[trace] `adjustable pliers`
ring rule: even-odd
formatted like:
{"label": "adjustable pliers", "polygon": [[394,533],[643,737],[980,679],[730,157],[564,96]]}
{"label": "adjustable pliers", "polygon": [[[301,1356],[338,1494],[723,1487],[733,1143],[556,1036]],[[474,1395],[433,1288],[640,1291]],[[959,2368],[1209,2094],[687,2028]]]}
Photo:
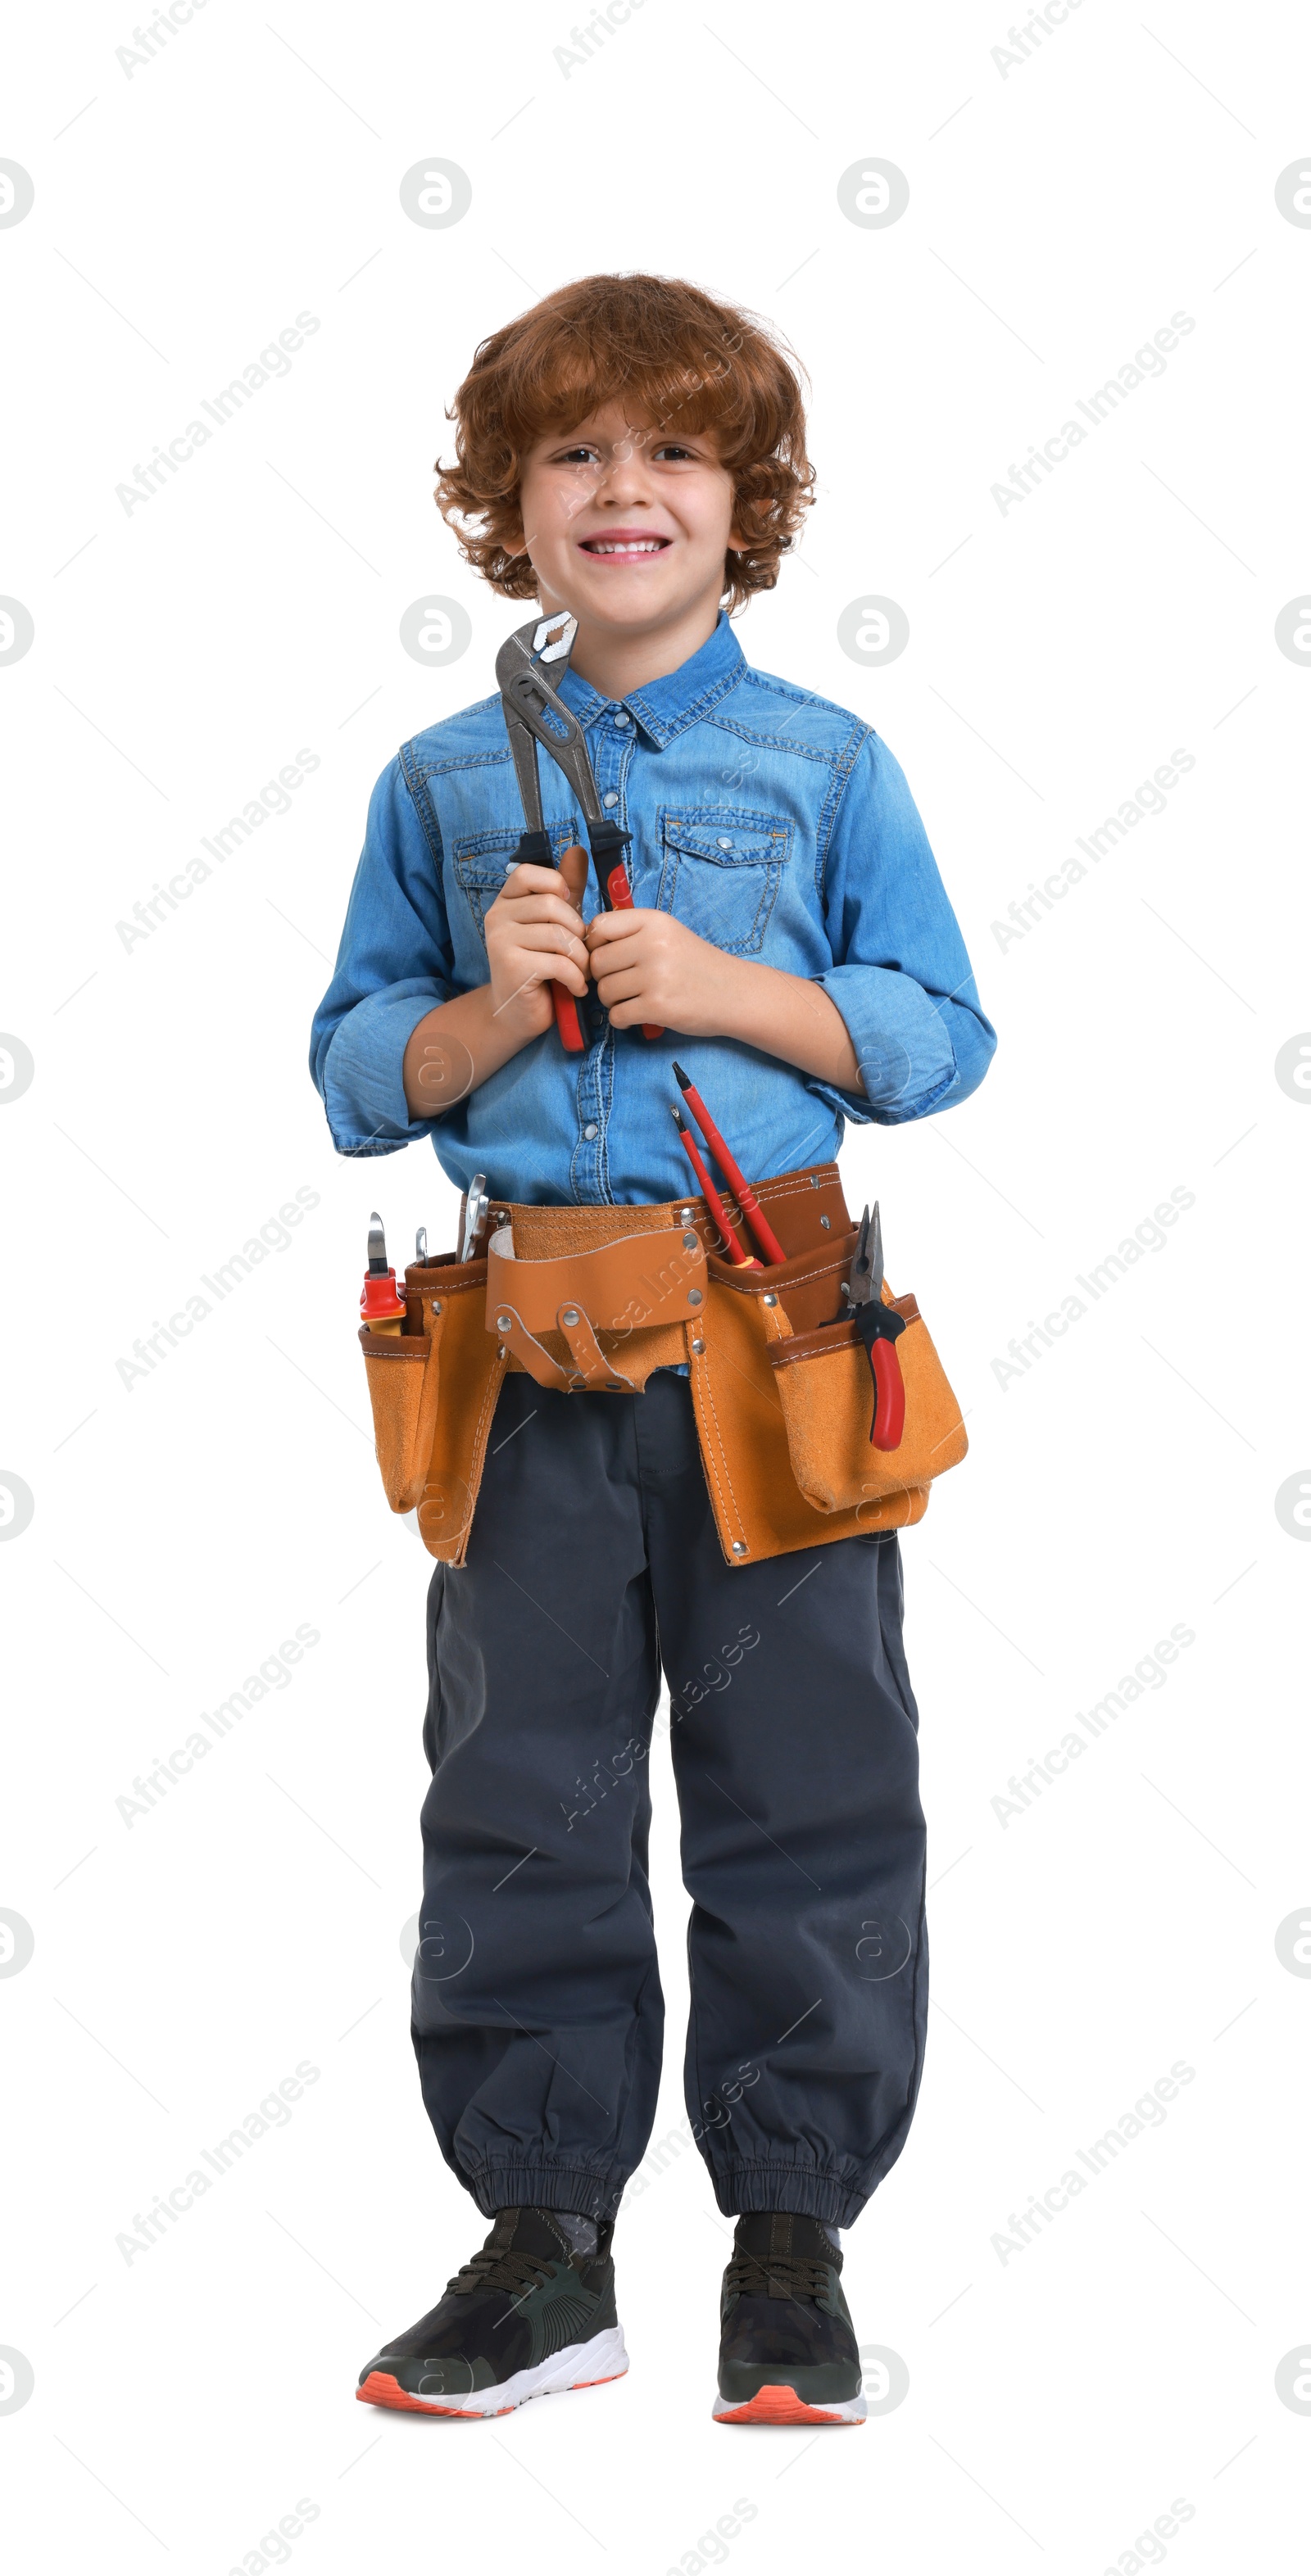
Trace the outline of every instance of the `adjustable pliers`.
{"label": "adjustable pliers", "polygon": [[[607,819],[603,811],[582,727],[546,676],[546,665],[563,677],[576,630],[576,621],[565,613],[533,620],[507,638],[496,658],[495,672],[526,820],[515,861],[547,866],[557,864],[544,824],[536,745],[544,747],[570,784],[582,813],[603,906],[609,910],[634,908],[624,854],[632,835]],[[558,981],[552,987],[557,1028],[568,1052],[581,1052],[585,1045],[575,997]],[[642,1032],[649,1039],[663,1033],[648,1025]]]}
{"label": "adjustable pliers", "polygon": [[846,1287],[847,1308],[868,1357],[875,1390],[875,1403],[870,1434],[871,1444],[883,1451],[895,1450],[902,1440],[905,1418],[905,1389],[896,1343],[905,1329],[904,1319],[882,1300],[884,1267],[878,1202],[872,1210],[866,1205]]}

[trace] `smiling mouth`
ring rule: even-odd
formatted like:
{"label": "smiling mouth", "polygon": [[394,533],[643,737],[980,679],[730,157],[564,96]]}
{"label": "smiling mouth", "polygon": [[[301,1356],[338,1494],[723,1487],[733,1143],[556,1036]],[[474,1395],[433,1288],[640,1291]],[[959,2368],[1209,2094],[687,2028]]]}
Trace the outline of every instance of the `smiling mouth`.
{"label": "smiling mouth", "polygon": [[589,538],[580,541],[580,549],[598,558],[628,560],[647,558],[665,550],[673,540],[661,536],[644,535],[639,537]]}

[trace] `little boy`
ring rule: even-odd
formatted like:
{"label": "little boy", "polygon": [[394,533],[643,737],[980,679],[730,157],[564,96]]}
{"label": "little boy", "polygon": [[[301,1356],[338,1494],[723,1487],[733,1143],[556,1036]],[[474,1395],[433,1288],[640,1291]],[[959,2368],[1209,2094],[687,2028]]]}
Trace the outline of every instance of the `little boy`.
{"label": "little boy", "polygon": [[[552,1391],[521,1370],[503,1378],[464,1564],[436,1566],[429,1595],[423,1957],[414,1976],[414,2038],[425,2102],[444,2156],[493,2228],[432,2310],[367,2364],[357,2394],[387,2406],[481,2416],[626,2370],[610,2247],[621,2191],[645,2152],[657,2099],[663,2018],[646,1862],[650,1806],[645,1763],[663,1670],[671,1686],[692,1986],[685,2096],[721,2211],[739,2221],[723,2292],[718,2418],[853,2423],[866,2415],[838,2239],[902,2150],[917,2094],[925,2032],[924,1833],[895,1529],[835,1539],[806,1559],[727,1563],[713,1518],[685,1368],[663,1366],[640,1394]],[[981,1082],[995,1043],[921,823],[898,765],[864,721],[746,664],[726,613],[775,583],[813,484],[797,378],[762,327],[682,281],[594,276],[559,291],[482,344],[454,403],[456,461],[439,471],[438,502],[472,563],[500,594],[577,620],[562,697],[584,728],[605,815],[629,832],[633,908],[596,910],[569,796],[544,760],[555,868],[514,863],[523,820],[499,697],[488,698],[407,742],[376,786],[335,974],[314,1023],[312,1068],[339,1152],[373,1155],[425,1137],[463,1191],[482,1172],[505,1202],[578,1210],[678,1201],[690,1177],[672,1117],[671,1053],[690,1071],[750,1180],[810,1170],[835,1156],[848,1118],[894,1125],[961,1101]],[[585,1047],[567,1053],[554,1024],[553,985],[576,997]],[[695,1698],[683,1677],[712,1667],[720,1683]]]}

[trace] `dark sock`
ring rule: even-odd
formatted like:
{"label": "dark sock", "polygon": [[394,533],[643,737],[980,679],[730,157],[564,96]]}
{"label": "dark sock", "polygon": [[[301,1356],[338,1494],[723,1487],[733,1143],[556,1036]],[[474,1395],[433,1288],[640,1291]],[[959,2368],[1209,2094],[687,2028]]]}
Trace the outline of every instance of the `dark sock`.
{"label": "dark sock", "polygon": [[574,2213],[554,2211],[550,2214],[569,2241],[573,2252],[585,2258],[595,2257],[598,2247],[597,2222],[591,2217]]}

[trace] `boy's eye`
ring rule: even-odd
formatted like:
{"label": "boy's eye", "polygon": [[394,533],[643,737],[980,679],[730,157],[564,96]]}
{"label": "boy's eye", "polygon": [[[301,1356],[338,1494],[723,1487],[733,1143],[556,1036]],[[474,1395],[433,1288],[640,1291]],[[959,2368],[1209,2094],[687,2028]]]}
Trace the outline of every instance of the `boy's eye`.
{"label": "boy's eye", "polygon": [[597,462],[597,454],[595,450],[585,445],[580,445],[563,452],[555,461],[576,464],[591,464]]}
{"label": "boy's eye", "polygon": [[676,442],[666,442],[653,452],[657,458],[672,461],[696,461],[692,450]]}

